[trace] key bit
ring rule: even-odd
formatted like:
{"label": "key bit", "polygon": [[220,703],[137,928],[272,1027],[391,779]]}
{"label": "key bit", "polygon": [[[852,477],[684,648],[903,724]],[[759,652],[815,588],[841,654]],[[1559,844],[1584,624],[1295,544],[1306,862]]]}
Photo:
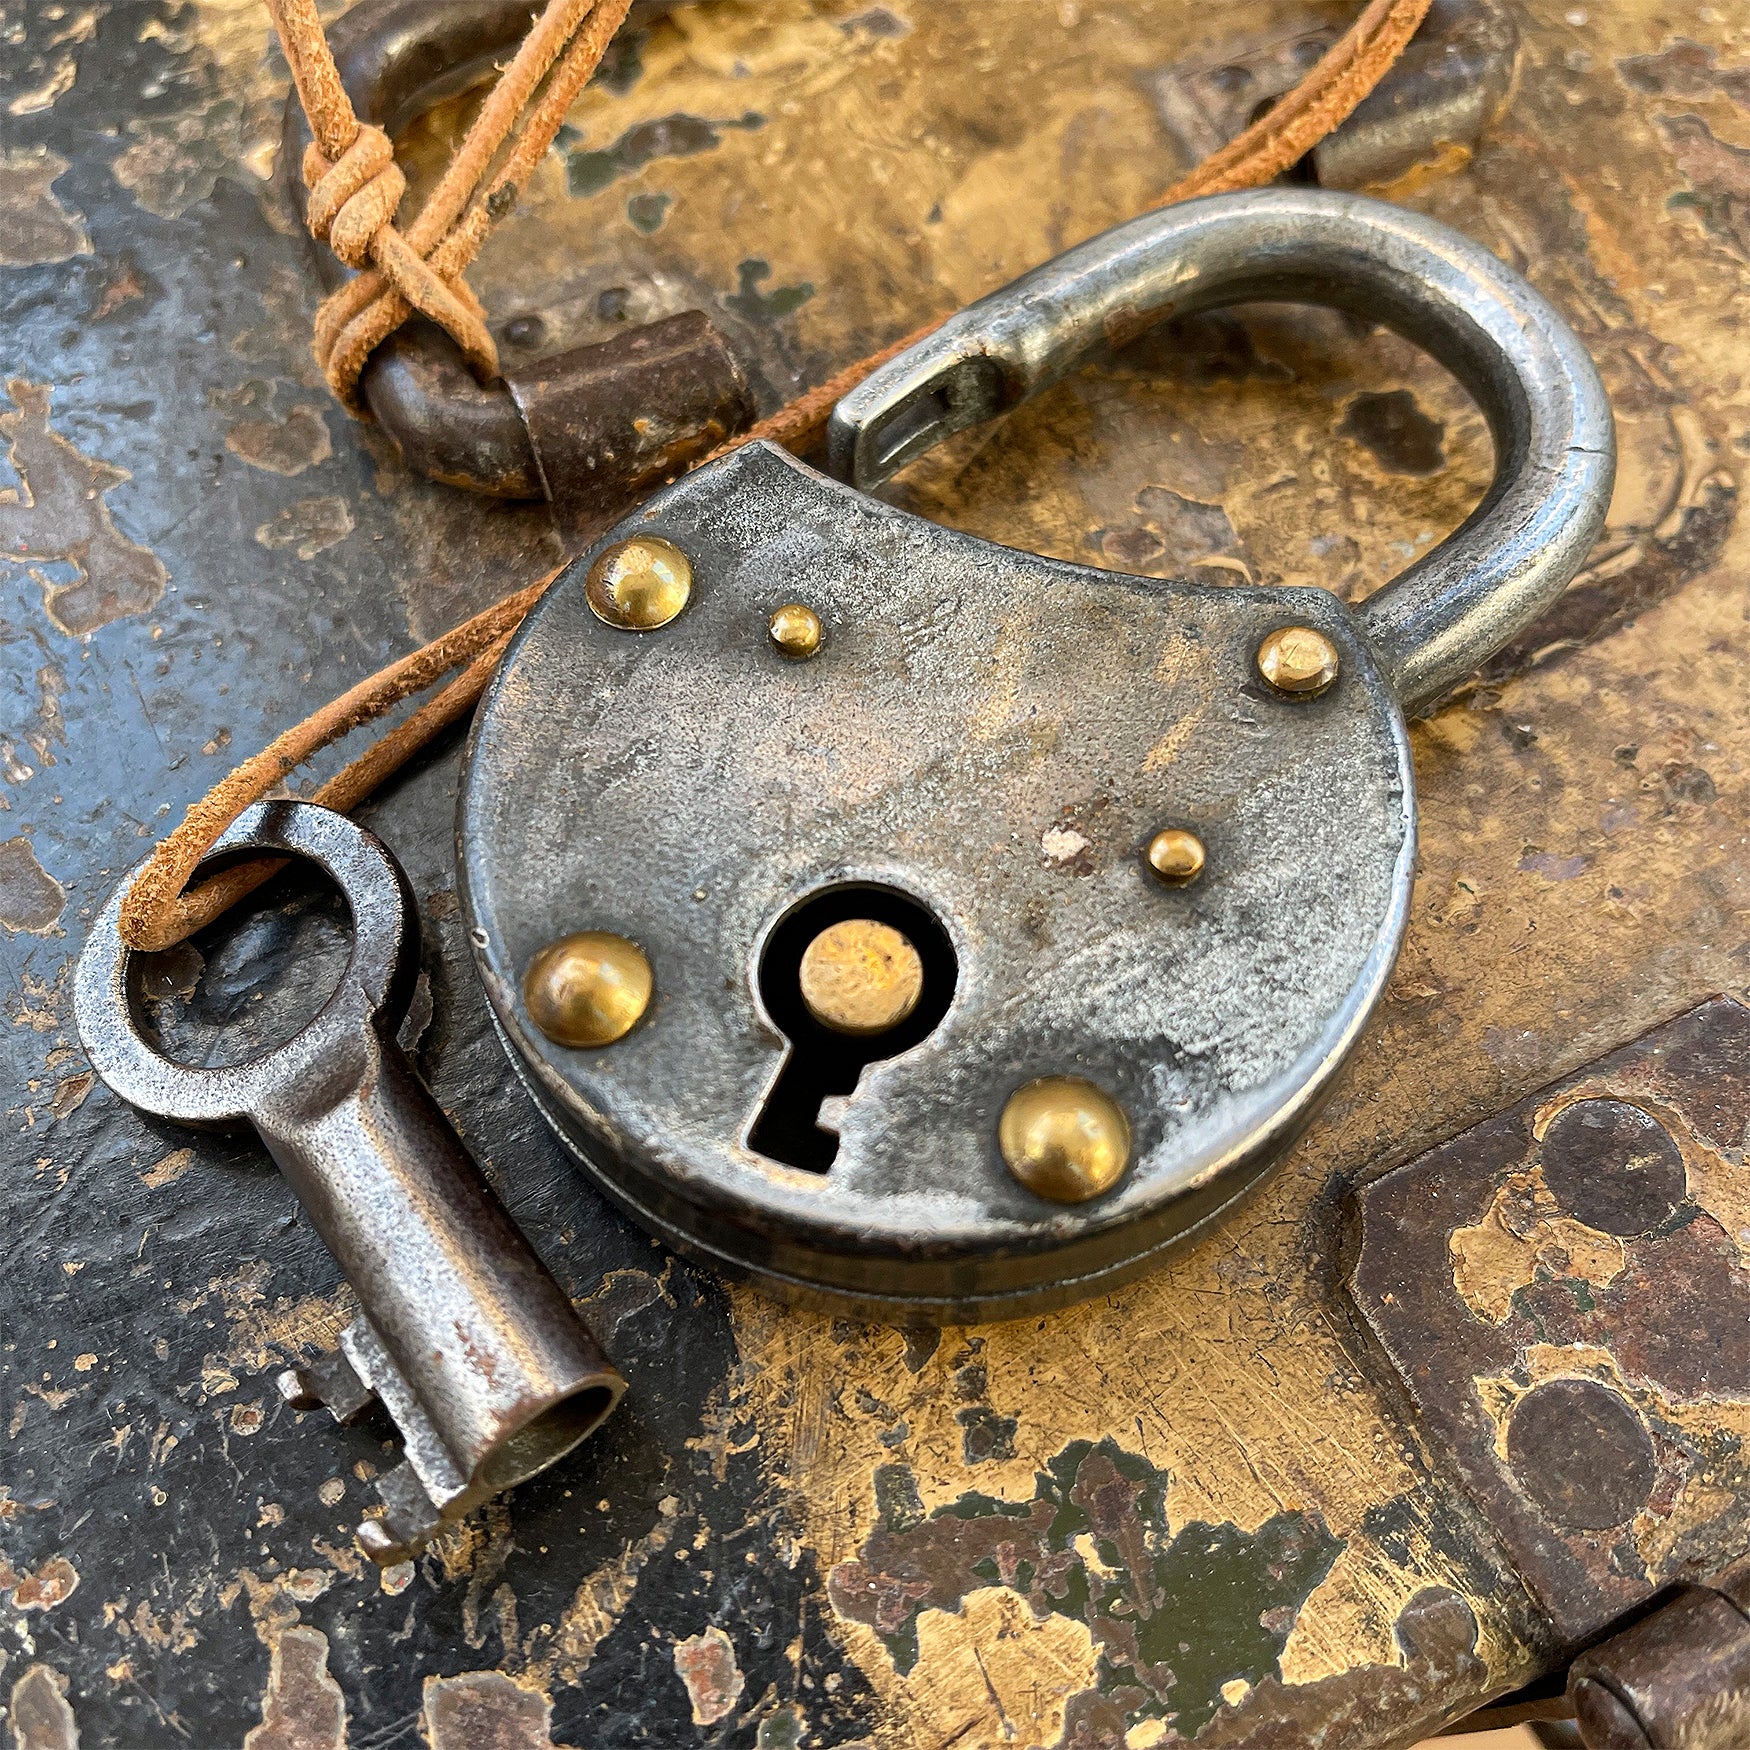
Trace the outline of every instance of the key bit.
{"label": "key bit", "polygon": [[295,1410],[326,1408],[344,1424],[379,1402],[401,1433],[405,1460],[377,1481],[384,1512],[359,1526],[359,1545],[376,1561],[404,1560],[446,1524],[493,1495],[541,1472],[578,1444],[613,1410],[625,1386],[559,1286],[506,1213],[396,1039],[416,986],[417,916],[404,874],[380,840],[344,816],[311,804],[273,801],[250,808],[213,848],[212,858],[259,850],[306,857],[327,871],[347,899],[354,923],[353,951],[338,987],[315,1018],[289,1042],[234,1066],[196,1067],[171,1062],[144,1040],[135,1023],[118,915],[131,875],[106,902],[81,956],[74,997],[79,1030],[94,1069],[115,1092],[148,1113],[202,1127],[254,1126],[357,1294],[362,1314],[342,1333],[339,1349],[279,1375],[280,1393]]}
{"label": "key bit", "polygon": [[343,1352],[335,1351],[295,1368],[286,1369],[278,1376],[277,1385],[283,1399],[295,1410],[308,1411],[327,1406],[338,1423],[345,1425],[357,1420],[376,1399],[376,1394],[359,1377]]}

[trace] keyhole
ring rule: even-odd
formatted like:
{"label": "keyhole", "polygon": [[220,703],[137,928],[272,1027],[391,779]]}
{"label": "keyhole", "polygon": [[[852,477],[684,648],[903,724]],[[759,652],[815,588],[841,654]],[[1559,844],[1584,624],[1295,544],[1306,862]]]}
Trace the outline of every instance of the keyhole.
{"label": "keyhole", "polygon": [[749,1147],[764,1156],[807,1171],[827,1172],[839,1148],[833,1104],[852,1093],[865,1066],[915,1047],[939,1025],[953,997],[958,966],[947,934],[925,906],[897,890],[860,884],[831,889],[805,902],[773,928],[759,967],[759,988],[768,1014],[790,1043],[787,1058],[748,1134]]}

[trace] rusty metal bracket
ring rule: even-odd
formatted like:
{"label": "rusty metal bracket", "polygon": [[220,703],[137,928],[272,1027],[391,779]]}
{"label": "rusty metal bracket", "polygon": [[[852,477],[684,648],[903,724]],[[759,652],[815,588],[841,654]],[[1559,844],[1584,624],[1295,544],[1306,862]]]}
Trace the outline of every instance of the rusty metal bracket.
{"label": "rusty metal bracket", "polygon": [[1700,1583],[1750,1546],[1745,1514],[1745,1434],[1750,1431],[1750,1274],[1742,1199],[1743,1141],[1750,1126],[1750,1009],[1717,997],[1372,1182],[1358,1193],[1359,1248],[1349,1284],[1355,1305],[1401,1379],[1437,1452],[1448,1456],[1567,1652],[1586,1646],[1672,1585]]}
{"label": "rusty metal bracket", "polygon": [[[411,322],[379,348],[360,381],[365,402],[414,468],[440,481],[497,497],[550,499],[562,532],[577,532],[623,510],[641,492],[751,424],[755,411],[743,371],[727,342],[701,311],[691,311],[541,360],[489,386],[477,382],[449,337],[423,319]],[[332,24],[329,41],[360,120],[394,131],[430,105],[475,83],[528,30],[528,0],[365,0]],[[307,197],[298,171],[310,132],[295,98],[288,100],[279,158],[281,184],[301,218]],[[319,276],[331,290],[351,275],[325,248],[313,250]],[[666,12],[673,0],[640,0],[634,19]]]}
{"label": "rusty metal bracket", "polygon": [[[1381,191],[1409,176],[1437,175],[1462,167],[1510,99],[1521,55],[1518,25],[1506,0],[1434,0],[1429,13],[1399,62],[1346,121],[1315,148],[1299,170],[1304,179],[1332,189]],[[1163,70],[1151,81],[1157,112],[1188,158],[1201,158],[1233,138],[1285,94],[1336,40],[1336,27],[1306,25],[1219,43],[1195,60]]]}

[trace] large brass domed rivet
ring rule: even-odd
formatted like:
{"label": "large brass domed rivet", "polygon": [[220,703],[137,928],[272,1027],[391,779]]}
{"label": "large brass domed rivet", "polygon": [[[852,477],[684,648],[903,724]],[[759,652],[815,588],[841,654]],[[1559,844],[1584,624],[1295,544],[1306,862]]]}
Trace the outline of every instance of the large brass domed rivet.
{"label": "large brass domed rivet", "polygon": [[923,988],[923,966],[915,946],[901,931],[870,919],[848,919],[827,927],[810,942],[801,959],[800,987],[808,1013],[820,1024],[837,1032],[870,1037],[891,1030],[914,1012]]}
{"label": "large brass domed rivet", "polygon": [[603,1047],[622,1039],[644,1015],[652,995],[653,977],[649,961],[638,945],[609,932],[587,931],[561,938],[535,954],[524,980],[524,1003],[535,1026],[554,1043],[574,1047]]}
{"label": "large brass domed rivet", "polygon": [[1099,1087],[1081,1077],[1055,1076],[1032,1081],[1010,1095],[997,1127],[1000,1151],[1010,1170],[1021,1184],[1042,1198],[1061,1203],[1083,1202],[1107,1191],[1121,1178],[1129,1162],[1130,1128],[1123,1110]]}
{"label": "large brass domed rivet", "polygon": [[691,562],[677,546],[659,536],[642,535],[617,543],[600,554],[591,566],[586,583],[586,597],[592,610],[603,622],[620,630],[647,631],[665,626],[684,609],[691,595],[693,574]]}
{"label": "large brass domed rivet", "polygon": [[1337,679],[1340,665],[1339,653],[1330,639],[1316,629],[1291,624],[1269,633],[1257,651],[1257,667],[1263,679],[1277,692],[1295,698],[1313,698],[1327,690]]}
{"label": "large brass domed rivet", "polygon": [[779,608],[769,617],[768,628],[773,645],[782,656],[793,661],[805,661],[819,652],[823,635],[823,626],[818,614],[804,604],[792,603]]}
{"label": "large brass domed rivet", "polygon": [[1206,862],[1205,846],[1197,835],[1183,828],[1168,828],[1158,832],[1149,840],[1144,857],[1152,872],[1163,884],[1174,887],[1188,885],[1201,874]]}

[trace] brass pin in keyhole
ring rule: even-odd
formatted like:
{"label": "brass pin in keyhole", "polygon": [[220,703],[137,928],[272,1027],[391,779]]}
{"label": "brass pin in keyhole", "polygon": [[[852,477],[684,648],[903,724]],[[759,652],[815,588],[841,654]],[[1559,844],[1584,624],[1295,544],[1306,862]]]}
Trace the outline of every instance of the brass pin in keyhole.
{"label": "brass pin in keyhole", "polygon": [[800,990],[809,1015],[818,1023],[837,1032],[866,1037],[890,1031],[912,1014],[923,991],[923,965],[915,946],[900,930],[869,919],[848,919],[824,928],[806,947],[800,963]]}

